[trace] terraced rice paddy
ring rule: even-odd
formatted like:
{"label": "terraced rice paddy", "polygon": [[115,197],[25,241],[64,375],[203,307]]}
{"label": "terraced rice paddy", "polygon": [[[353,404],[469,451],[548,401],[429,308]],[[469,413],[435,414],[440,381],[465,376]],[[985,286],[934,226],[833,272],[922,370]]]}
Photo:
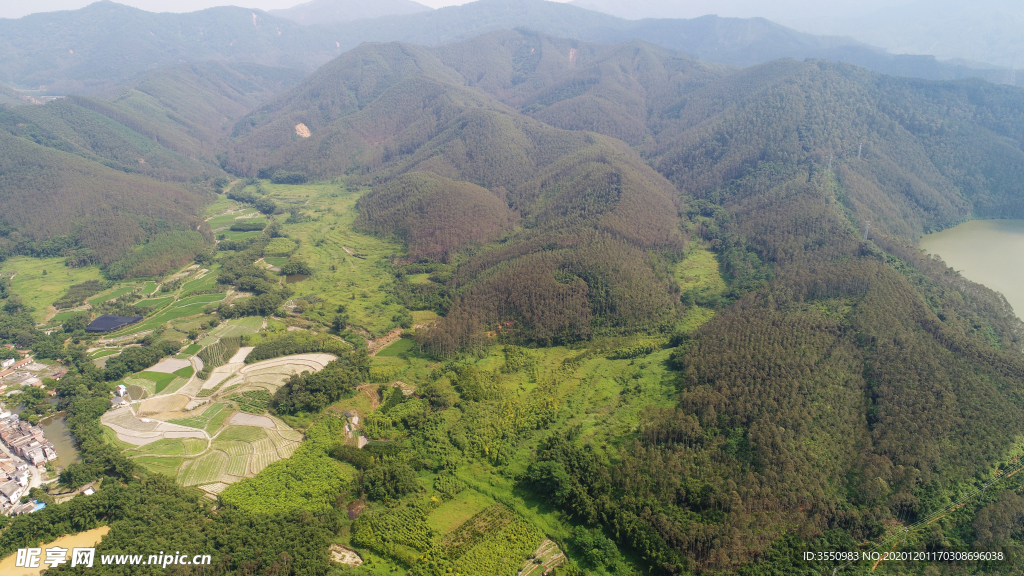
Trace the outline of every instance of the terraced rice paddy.
{"label": "terraced rice paddy", "polygon": [[202,313],[207,306],[218,303],[225,298],[226,294],[205,294],[184,298],[161,310],[152,317],[113,333],[112,336],[121,336],[153,329],[167,322]]}
{"label": "terraced rice paddy", "polygon": [[212,420],[216,416],[226,409],[228,405],[219,403],[207,406],[196,415],[182,419],[168,420],[172,423],[199,429],[204,429]]}
{"label": "terraced rice paddy", "polygon": [[216,450],[185,463],[181,468],[178,474],[178,481],[185,486],[191,486],[218,481],[227,469],[229,457],[223,452]]}
{"label": "terraced rice paddy", "polygon": [[[182,485],[199,487],[213,495],[227,485],[255,474],[274,462],[291,456],[303,440],[303,435],[279,419],[261,412],[252,400],[257,397],[263,401],[291,375],[305,371],[318,371],[335,357],[327,354],[304,354],[267,360],[249,365],[243,364],[244,354],[239,354],[235,362],[216,368],[214,375],[223,370],[224,390],[202,391],[203,381],[194,378],[180,393],[168,393],[188,380],[179,376],[193,370],[181,360],[166,360],[148,371],[131,376],[125,380],[133,393],[145,398],[126,407],[107,412],[101,420],[111,434],[109,441],[148,470],[174,476]],[[259,318],[222,325],[225,331],[256,331],[263,323]],[[241,412],[238,398],[248,399],[244,406],[250,413]],[[186,406],[197,406],[194,410],[185,410]],[[158,385],[167,386],[161,394]],[[207,397],[196,397],[203,391]]]}

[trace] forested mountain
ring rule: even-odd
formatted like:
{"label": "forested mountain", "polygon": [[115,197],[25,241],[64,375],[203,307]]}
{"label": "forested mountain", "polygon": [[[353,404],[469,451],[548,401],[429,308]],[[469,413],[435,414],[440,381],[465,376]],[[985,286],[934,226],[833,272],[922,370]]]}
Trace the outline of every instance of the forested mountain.
{"label": "forested mountain", "polygon": [[437,10],[349,22],[302,25],[279,16],[243,8],[221,7],[186,14],[150,13],[103,0],[80,10],[37,14],[14,20],[0,20],[0,34],[7,42],[0,56],[0,79],[11,86],[43,86],[50,94],[100,94],[145,72],[173,64],[211,60],[254,63],[311,70],[363,42],[399,41],[423,45],[437,45],[468,39],[491,31],[526,28],[555,36],[602,43],[625,42],[636,39],[694,55],[704,60],[746,66],[785,57],[828,59],[853,63],[886,73],[934,79],[982,77],[998,82],[1006,81],[1006,72],[939,62],[929,56],[896,56],[848,38],[805,34],[762,19],[717,18],[625,20],[562,3],[539,0],[484,0]]}
{"label": "forested mountain", "polygon": [[269,14],[294,21],[304,25],[328,24],[375,18],[394,15],[409,14],[430,11],[430,7],[411,0],[312,0],[286,9],[268,10]]}
{"label": "forested mountain", "polygon": [[[598,46],[525,32],[505,32],[433,49],[394,44],[361,46],[239,122],[228,156],[230,169],[249,174],[283,169],[323,177],[346,173],[376,185],[360,204],[362,228],[404,240],[413,258],[457,264],[442,287],[451,298],[446,317],[420,337],[425,348],[444,358],[479,345],[489,330],[526,343],[580,342],[593,336],[669,329],[685,308],[665,266],[697,238],[716,250],[731,286],[730,304],[694,334],[678,337],[672,363],[678,370],[678,409],[649,415],[639,442],[621,462],[604,462],[578,437],[554,435],[536,454],[545,467],[530,477],[559,508],[581,523],[606,527],[655,568],[734,571],[757,559],[791,530],[811,538],[838,526],[858,540],[869,539],[887,518],[915,518],[936,505],[927,498],[971,477],[1006,454],[1024,414],[1024,326],[1001,297],[917,253],[918,235],[977,216],[1017,216],[1024,214],[1024,101],[1019,90],[978,81],[938,82],[892,78],[844,64],[782,60],[738,71],[710,65],[644,43]],[[471,205],[475,223],[440,230],[459,218],[454,205]],[[612,137],[636,143],[638,154]]]}
{"label": "forested mountain", "polygon": [[[4,254],[19,253],[52,256],[65,255],[73,265],[96,263],[106,266],[125,256],[139,242],[175,231],[193,235],[186,242],[191,248],[200,244],[201,206],[210,199],[210,181],[225,176],[217,157],[234,122],[269,95],[298,81],[301,75],[295,71],[248,64],[208,64],[180,65],[152,72],[118,90],[110,100],[71,95],[40,106],[21,104],[0,112],[0,136],[5,153],[1,173],[4,210],[0,220],[7,228],[0,246]],[[167,235],[159,237],[168,245],[177,242]]]}
{"label": "forested mountain", "polygon": [[188,190],[178,184],[166,183],[142,176],[127,174],[71,153],[37,144],[29,140],[0,131],[0,203],[3,207],[2,222],[4,226],[0,244],[5,256],[10,253],[22,253],[41,256],[67,256],[70,265],[109,264],[128,253],[138,243],[162,232],[195,231],[200,225],[201,208],[206,200],[202,194]]}
{"label": "forested mountain", "polygon": [[179,63],[218,60],[310,69],[342,53],[334,34],[322,28],[306,28],[295,22],[244,8],[221,7],[185,14],[147,12],[108,1],[100,1],[79,10],[33,14],[16,20],[0,19],[0,36],[6,40],[0,56],[0,79],[14,86],[44,87],[52,94],[102,94],[147,72]]}

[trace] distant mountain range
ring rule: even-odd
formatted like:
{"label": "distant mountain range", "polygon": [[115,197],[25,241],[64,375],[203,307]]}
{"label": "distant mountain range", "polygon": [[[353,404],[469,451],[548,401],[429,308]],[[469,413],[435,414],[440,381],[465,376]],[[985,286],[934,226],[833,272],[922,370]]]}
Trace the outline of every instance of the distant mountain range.
{"label": "distant mountain range", "polygon": [[847,35],[898,54],[926,54],[945,60],[961,60],[983,62],[990,66],[1011,67],[1024,64],[1020,57],[1024,55],[1024,3],[1012,0],[981,0],[969,3],[956,0],[867,0],[860,2],[845,0],[823,3],[806,0],[782,0],[770,3],[759,0],[689,0],[685,2],[669,2],[662,0],[572,0],[572,5],[627,19],[660,18],[692,18],[710,14],[731,17],[761,16],[808,33]]}
{"label": "distant mountain range", "polygon": [[98,2],[80,10],[37,14],[14,20],[1,20],[0,83],[17,87],[44,88],[47,92],[100,94],[147,71],[179,62],[217,60],[296,68],[309,71],[363,42],[397,41],[432,46],[470,38],[491,31],[524,28],[555,36],[602,43],[618,43],[639,39],[713,62],[747,66],[781,58],[822,59],[847,62],[885,73],[931,79],[982,77],[999,83],[1006,80],[1005,70],[974,68],[968,65],[940,63],[930,56],[898,56],[846,37],[817,36],[799,32],[760,18],[742,19],[707,16],[695,19],[627,20],[565,4],[538,0],[481,0],[464,5],[376,19],[307,26],[262,11],[233,7],[220,7],[187,14],[150,13],[110,2]]}

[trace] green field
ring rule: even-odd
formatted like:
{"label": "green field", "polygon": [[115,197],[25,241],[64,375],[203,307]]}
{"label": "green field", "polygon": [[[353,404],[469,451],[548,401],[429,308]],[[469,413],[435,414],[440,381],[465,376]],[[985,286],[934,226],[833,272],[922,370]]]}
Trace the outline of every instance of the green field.
{"label": "green field", "polygon": [[217,403],[208,406],[198,415],[182,419],[170,420],[171,424],[172,423],[199,429],[205,429],[212,420],[228,407],[225,403]]}
{"label": "green field", "polygon": [[376,357],[397,357],[400,353],[408,352],[416,348],[416,344],[414,340],[407,338],[400,338],[400,339],[376,353]]}
{"label": "green field", "polygon": [[119,348],[113,348],[109,349],[103,349],[95,351],[89,355],[91,359],[96,359],[114,355],[119,354],[122,350]]}
{"label": "green field", "polygon": [[227,419],[232,415],[233,411],[229,409],[222,409],[210,419],[204,428],[209,434],[214,435],[222,426]]}
{"label": "green field", "polygon": [[220,441],[227,441],[231,440],[251,443],[267,437],[265,429],[259,427],[249,426],[229,426],[216,437]]}
{"label": "green field", "polygon": [[[404,248],[398,243],[353,231],[352,224],[356,216],[355,204],[362,192],[345,192],[335,184],[281,185],[263,183],[269,195],[281,204],[300,204],[304,213],[316,214],[309,221],[295,224],[284,224],[282,229],[291,237],[299,241],[299,249],[290,257],[307,262],[317,273],[305,281],[289,285],[297,299],[310,294],[325,301],[307,309],[303,316],[328,327],[338,305],[345,304],[352,324],[360,326],[377,336],[397,326],[391,318],[403,309],[381,288],[394,280],[389,270],[392,254],[403,254]],[[272,249],[265,254],[274,257]],[[350,251],[361,257],[351,256]]]}
{"label": "green field", "polygon": [[88,299],[89,304],[95,305],[115,299],[126,294],[130,293],[138,287],[133,284],[131,285],[119,287],[115,290],[101,294],[101,295]]}
{"label": "green field", "polygon": [[216,285],[217,275],[217,268],[216,266],[211,269],[203,276],[185,283],[181,289],[180,296],[183,297],[194,292],[214,289]]}
{"label": "green field", "polygon": [[211,331],[210,335],[219,338],[258,333],[263,324],[263,318],[259,317],[248,317],[226,321],[219,325]]}
{"label": "green field", "polygon": [[144,286],[141,292],[146,295],[151,294],[156,291],[157,287],[156,283],[152,281],[148,281]]}
{"label": "green field", "polygon": [[175,479],[178,469],[181,465],[183,459],[179,457],[161,457],[143,456],[134,459],[134,462],[142,466],[151,472],[165,475]]}
{"label": "green field", "polygon": [[202,346],[194,343],[190,345],[183,349],[180,353],[175,356],[176,359],[187,359],[193,356],[201,350]]}
{"label": "green field", "polygon": [[153,381],[156,385],[156,393],[160,393],[165,388],[176,378],[176,374],[171,374],[156,372],[147,372],[146,371],[138,373],[138,376]]}
{"label": "green field", "polygon": [[161,308],[173,302],[175,297],[169,295],[168,297],[152,298],[144,299],[134,304],[137,306],[142,307],[151,307],[155,309]]}
{"label": "green field", "polygon": [[102,280],[99,268],[95,266],[72,268],[65,266],[64,258],[51,258],[41,259],[22,256],[14,256],[0,263],[0,274],[14,274],[11,284],[12,291],[21,298],[24,303],[34,308],[32,315],[37,322],[42,322],[51,310],[51,305],[68,291],[69,286],[91,280]]}
{"label": "green field", "polygon": [[178,475],[179,482],[185,486],[199,485],[219,481],[222,474],[226,472],[229,458],[227,454],[219,451],[213,451],[198,458],[186,462],[180,469]]}
{"label": "green field", "polygon": [[226,240],[239,240],[257,237],[262,235],[262,231],[233,231],[226,229],[220,230],[215,233],[218,238],[219,239],[222,234]]}
{"label": "green field", "polygon": [[83,314],[89,314],[88,310],[83,311],[64,311],[58,313],[48,320],[48,324],[57,324],[65,321],[70,318]]}
{"label": "green field", "polygon": [[189,297],[178,301],[149,318],[115,333],[113,335],[120,336],[153,329],[160,325],[173,320],[202,313],[207,306],[221,301],[225,298],[225,294],[209,294]]}
{"label": "green field", "polygon": [[264,260],[267,263],[273,266],[280,267],[284,265],[289,262],[289,258],[285,257],[265,257]]}
{"label": "green field", "polygon": [[209,210],[214,210],[218,215],[208,218],[207,221],[213,231],[218,232],[224,231],[237,221],[241,221],[243,216],[249,216],[259,214],[256,210],[249,208],[237,212],[225,213],[221,213],[227,210],[236,210],[242,205],[221,195],[221,198],[207,209]]}
{"label": "green field", "polygon": [[439,534],[446,534],[464,523],[475,515],[494,504],[493,499],[475,490],[467,489],[458,494],[455,498],[441,505],[429,514],[427,521],[428,526]]}

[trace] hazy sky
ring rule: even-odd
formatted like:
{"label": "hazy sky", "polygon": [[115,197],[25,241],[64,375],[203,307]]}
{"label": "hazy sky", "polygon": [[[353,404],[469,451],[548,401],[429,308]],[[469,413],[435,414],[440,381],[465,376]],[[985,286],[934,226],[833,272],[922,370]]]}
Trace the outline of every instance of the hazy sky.
{"label": "hazy sky", "polygon": [[[306,0],[177,0],[116,0],[121,4],[133,6],[144,10],[158,12],[188,12],[221,5],[233,5],[258,8],[265,10],[290,7],[305,2]],[[0,0],[0,18],[19,18],[30,13],[77,9],[90,4],[96,0]],[[463,4],[472,0],[415,0],[419,3],[437,8],[446,6]]]}

